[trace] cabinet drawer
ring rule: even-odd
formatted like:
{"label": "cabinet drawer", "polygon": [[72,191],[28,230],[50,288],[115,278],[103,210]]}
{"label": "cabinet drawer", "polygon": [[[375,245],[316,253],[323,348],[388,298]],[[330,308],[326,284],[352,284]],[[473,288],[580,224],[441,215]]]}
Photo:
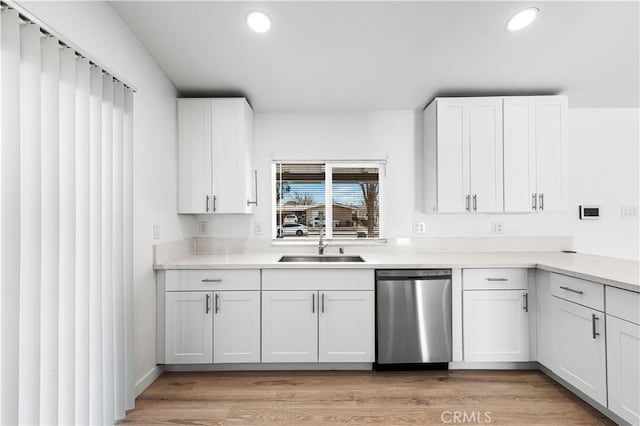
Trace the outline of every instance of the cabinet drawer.
{"label": "cabinet drawer", "polygon": [[260,290],[260,270],[167,270],[165,279],[166,291],[205,290]]}
{"label": "cabinet drawer", "polygon": [[606,313],[613,316],[617,317],[636,324],[640,324],[640,293],[629,291],[607,286],[605,289],[606,297]]}
{"label": "cabinet drawer", "polygon": [[524,290],[528,288],[528,274],[527,269],[521,268],[492,268],[488,269],[463,269],[463,290]]}
{"label": "cabinet drawer", "polygon": [[268,269],[263,271],[262,279],[263,283],[263,290],[374,290],[374,270],[351,269]]}
{"label": "cabinet drawer", "polygon": [[600,311],[604,312],[604,286],[601,284],[559,274],[552,272],[551,279],[551,291],[554,296],[580,304]]}

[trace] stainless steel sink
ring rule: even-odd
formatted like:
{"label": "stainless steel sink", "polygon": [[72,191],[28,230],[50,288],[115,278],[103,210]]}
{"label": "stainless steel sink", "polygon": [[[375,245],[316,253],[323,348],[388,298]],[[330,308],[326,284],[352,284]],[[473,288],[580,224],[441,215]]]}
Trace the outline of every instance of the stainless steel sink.
{"label": "stainless steel sink", "polygon": [[322,255],[285,255],[280,258],[278,262],[317,262],[322,263],[326,262],[337,263],[361,262],[365,262],[363,258],[357,255],[342,255],[338,256]]}

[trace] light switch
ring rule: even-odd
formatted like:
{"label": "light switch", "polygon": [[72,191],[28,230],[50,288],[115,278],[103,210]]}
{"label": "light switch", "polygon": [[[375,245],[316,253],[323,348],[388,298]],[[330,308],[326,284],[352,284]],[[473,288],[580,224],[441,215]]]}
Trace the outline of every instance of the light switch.
{"label": "light switch", "polygon": [[625,205],[627,206],[622,206],[621,212],[621,216],[624,218],[634,218],[638,216],[638,206],[634,205]]}

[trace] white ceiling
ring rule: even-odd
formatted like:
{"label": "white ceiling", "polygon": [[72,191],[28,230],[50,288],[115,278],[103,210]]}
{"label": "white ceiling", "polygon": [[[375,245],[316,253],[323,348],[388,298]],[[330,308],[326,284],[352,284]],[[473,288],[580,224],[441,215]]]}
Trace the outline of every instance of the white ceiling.
{"label": "white ceiling", "polygon": [[[308,2],[116,1],[111,4],[148,49],[184,96],[247,95],[256,111],[342,111],[421,108],[435,96],[460,95],[562,93],[568,94],[571,107],[639,107],[639,2],[413,2]],[[517,11],[531,5],[539,6],[541,13],[531,26],[518,33],[507,33],[504,28],[507,19]],[[255,34],[244,23],[245,13],[255,9],[266,11],[273,20],[272,30],[265,34]]]}

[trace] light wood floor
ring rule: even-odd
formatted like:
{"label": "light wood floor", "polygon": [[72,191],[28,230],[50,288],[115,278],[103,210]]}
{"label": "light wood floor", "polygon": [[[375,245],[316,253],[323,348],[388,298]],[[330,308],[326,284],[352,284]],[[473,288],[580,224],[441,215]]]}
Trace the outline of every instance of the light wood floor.
{"label": "light wood floor", "polygon": [[486,424],[485,410],[490,412],[491,424],[523,425],[528,424],[560,425],[565,424],[612,424],[595,410],[538,371],[427,371],[423,372],[239,372],[165,373],[136,400],[136,408],[128,413],[125,423],[150,424],[220,425],[235,424],[304,424],[315,425],[339,423],[400,425],[405,424],[453,424],[454,411],[463,411]]}

